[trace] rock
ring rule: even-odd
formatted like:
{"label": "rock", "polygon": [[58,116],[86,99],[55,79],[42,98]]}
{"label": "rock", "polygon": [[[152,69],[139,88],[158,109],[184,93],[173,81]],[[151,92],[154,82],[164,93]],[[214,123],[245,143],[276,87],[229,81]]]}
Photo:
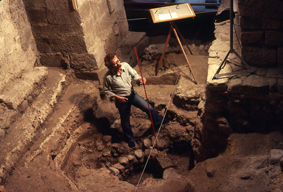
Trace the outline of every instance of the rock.
{"label": "rock", "polygon": [[159,141],[158,139],[157,145],[159,150],[163,150],[167,145],[167,143],[164,139],[160,139]]}
{"label": "rock", "polygon": [[147,138],[143,140],[143,143],[144,147],[149,148],[152,144],[151,140]]}
{"label": "rock", "polygon": [[173,168],[169,168],[165,170],[164,170],[163,174],[163,178],[164,180],[173,179],[184,179],[186,178],[178,173],[177,174],[177,170]]}
{"label": "rock", "polygon": [[157,149],[153,149],[151,153],[151,157],[153,158],[157,158],[156,157],[158,154],[158,150]]}
{"label": "rock", "polygon": [[270,164],[273,165],[277,164],[279,161],[283,156],[283,150],[279,149],[272,149],[271,151]]}
{"label": "rock", "polygon": [[171,159],[167,157],[157,156],[156,158],[158,166],[160,170],[160,171],[164,171],[166,169],[170,167],[173,167],[174,166]]}
{"label": "rock", "polygon": [[124,147],[120,147],[116,149],[117,153],[122,154],[124,153],[125,149]]}
{"label": "rock", "polygon": [[136,156],[134,156],[130,154],[128,154],[127,157],[129,161],[133,161],[135,157]]}
{"label": "rock", "polygon": [[120,172],[119,170],[114,167],[110,167],[109,170],[114,174],[112,175],[118,176]]}
{"label": "rock", "polygon": [[23,112],[28,106],[28,102],[29,101],[25,100],[18,106],[18,110],[19,112]]}
{"label": "rock", "polygon": [[101,138],[99,138],[95,141],[96,145],[96,146],[103,145],[103,140],[102,142]]}
{"label": "rock", "polygon": [[120,171],[124,171],[125,169],[125,167],[119,163],[117,163],[112,166],[113,167],[119,170]]}
{"label": "rock", "polygon": [[108,142],[112,140],[112,136],[108,135],[104,135],[102,139],[103,141]]}
{"label": "rock", "polygon": [[102,151],[102,155],[106,157],[111,156],[111,150],[108,148],[107,148]]}
{"label": "rock", "polygon": [[187,180],[179,179],[173,179],[165,180],[150,178],[148,178],[144,180],[144,181],[140,186],[138,190],[140,192],[149,192],[147,191],[154,192],[172,192],[170,191],[178,192],[182,192],[186,191],[191,192],[195,192],[195,187],[191,183],[193,182],[188,182]]}
{"label": "rock", "polygon": [[102,151],[105,147],[102,143],[101,145],[98,145],[97,148],[98,151]]}
{"label": "rock", "polygon": [[139,159],[143,157],[143,153],[141,149],[138,149],[134,151],[135,156]]}
{"label": "rock", "polygon": [[217,170],[213,167],[210,166],[206,167],[206,172],[208,177],[213,177],[216,171]]}
{"label": "rock", "polygon": [[118,162],[122,165],[127,165],[129,163],[129,159],[127,157],[123,156],[118,158]]}
{"label": "rock", "polygon": [[122,146],[121,145],[120,143],[112,143],[111,146],[112,148],[116,149]]}

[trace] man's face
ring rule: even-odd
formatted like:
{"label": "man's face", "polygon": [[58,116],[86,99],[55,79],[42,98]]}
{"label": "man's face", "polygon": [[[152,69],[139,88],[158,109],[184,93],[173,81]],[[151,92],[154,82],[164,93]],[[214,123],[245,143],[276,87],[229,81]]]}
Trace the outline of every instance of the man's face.
{"label": "man's face", "polygon": [[113,56],[115,57],[109,62],[111,62],[111,66],[113,70],[117,72],[121,67],[121,65],[120,61],[117,56]]}

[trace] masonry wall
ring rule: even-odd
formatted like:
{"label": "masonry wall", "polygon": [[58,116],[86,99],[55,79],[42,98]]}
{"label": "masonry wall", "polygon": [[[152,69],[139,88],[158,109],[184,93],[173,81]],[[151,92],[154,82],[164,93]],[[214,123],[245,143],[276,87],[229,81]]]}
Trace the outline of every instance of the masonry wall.
{"label": "masonry wall", "polygon": [[37,60],[37,51],[35,42],[34,38],[32,34],[31,27],[26,14],[22,0],[16,0],[10,1],[6,0],[2,0],[0,3],[0,92],[8,82],[15,78],[20,76],[23,71],[27,71],[32,68],[33,68]]}
{"label": "masonry wall", "polygon": [[[203,133],[201,143],[206,155],[210,157],[218,155],[225,147],[229,141],[227,139],[232,132],[241,133],[255,132],[266,133],[277,130],[281,130],[283,123],[283,80],[282,51],[283,33],[282,29],[283,19],[282,9],[283,5],[283,1],[277,0],[268,1],[260,0],[239,0],[240,30],[241,38],[242,52],[234,34],[234,48],[246,62],[251,72],[245,73],[245,68],[230,64],[231,60],[221,70],[219,74],[223,73],[244,72],[238,74],[223,76],[214,79],[212,78],[220,64],[229,50],[229,23],[216,26],[215,34],[216,38],[209,50],[208,71],[205,113],[203,120]],[[233,54],[230,54],[229,59],[237,60],[238,64],[242,62]]]}
{"label": "masonry wall", "polygon": [[119,43],[124,39],[128,32],[128,26],[122,0],[83,0],[77,1],[77,7],[73,6],[72,0],[41,0],[35,1],[27,0],[23,0],[32,28],[40,56],[40,63],[45,66],[56,67],[71,68],[75,70],[75,74],[79,77],[85,77],[103,66],[103,59],[107,51],[113,51],[117,49]]}
{"label": "masonry wall", "polygon": [[265,1],[263,0],[239,0],[239,13],[241,16],[240,20],[242,32],[241,36],[241,40],[243,47],[243,56],[247,63],[253,66],[262,67],[272,67],[283,66],[283,16],[282,12],[283,2],[280,0]]}

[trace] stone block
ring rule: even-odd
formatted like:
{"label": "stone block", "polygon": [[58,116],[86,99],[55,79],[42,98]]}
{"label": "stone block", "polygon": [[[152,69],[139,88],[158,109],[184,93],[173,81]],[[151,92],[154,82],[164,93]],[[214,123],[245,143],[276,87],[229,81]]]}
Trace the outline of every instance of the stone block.
{"label": "stone block", "polygon": [[250,0],[241,0],[243,1],[239,1],[238,5],[239,7],[239,11],[242,17],[243,16],[247,16],[257,18],[278,18],[282,19],[283,17],[282,11],[283,3],[281,0],[273,0],[271,4],[270,1],[266,1]]}
{"label": "stone block", "polygon": [[57,52],[76,53],[87,53],[86,46],[83,36],[77,36],[75,35],[71,36],[67,36],[66,34],[66,36],[49,39],[47,40],[49,41],[51,46],[52,52]]}
{"label": "stone block", "polygon": [[237,102],[229,101],[227,105],[227,108],[229,112],[238,117],[247,117],[249,116],[249,112],[247,108],[248,107],[242,104],[243,103]]}
{"label": "stone block", "polygon": [[242,83],[242,79],[238,78],[234,79],[232,79],[228,82],[227,87],[228,85],[227,91],[233,93],[242,93],[243,89]]}
{"label": "stone block", "polygon": [[270,162],[271,165],[274,165],[278,163],[279,161],[283,156],[283,150],[279,149],[271,149]]}
{"label": "stone block", "polygon": [[56,25],[64,25],[79,24],[81,23],[79,15],[77,12],[64,11],[62,10],[57,11],[52,11],[48,10],[46,14],[46,17],[49,24]]}
{"label": "stone block", "polygon": [[283,74],[283,69],[279,67],[275,67],[277,68],[268,68],[267,71],[267,75],[266,73],[267,77],[274,78],[281,78]]}
{"label": "stone block", "polygon": [[277,49],[275,48],[258,47],[254,47],[246,46],[243,45],[243,50],[242,52],[244,60],[252,66],[261,67],[273,67],[277,66]]}
{"label": "stone block", "polygon": [[48,25],[50,24],[44,25],[40,25],[40,24],[38,25],[33,25],[32,29],[35,36],[36,36],[39,38],[43,38],[47,36],[51,38],[54,37],[54,34],[65,34],[74,35],[83,36],[83,30],[81,26],[79,25]]}
{"label": "stone block", "polygon": [[21,78],[15,80],[5,88],[2,92],[0,96],[0,101],[2,101],[7,104],[11,108],[16,109],[21,102],[30,94],[33,89],[34,82],[35,83],[37,83],[43,78],[47,75],[47,68],[43,67],[39,67],[31,70],[27,73],[22,74]]}
{"label": "stone block", "polygon": [[265,45],[268,46],[272,47],[273,46],[278,46],[282,44],[283,42],[283,33],[279,31],[266,31],[265,34]]}
{"label": "stone block", "polygon": [[30,0],[25,0],[24,3],[25,6],[28,11],[31,9],[45,9],[46,7],[46,0],[36,0],[38,1]]}
{"label": "stone block", "polygon": [[28,9],[27,14],[29,18],[29,22],[30,20],[31,25],[42,23],[43,24],[47,24],[46,11],[44,10],[29,10]]}
{"label": "stone block", "polygon": [[244,89],[243,89],[245,96],[249,96],[252,95],[254,96],[259,95],[257,96],[268,94],[269,92],[269,86],[268,79],[265,77],[255,75],[251,75],[243,81],[243,85]]}
{"label": "stone block", "polygon": [[52,53],[52,49],[50,39],[48,38],[42,38],[35,36],[36,41],[36,45],[39,52],[42,53]]}
{"label": "stone block", "polygon": [[281,25],[281,23],[280,19],[272,19],[260,18],[256,17],[256,18],[251,17],[247,17],[243,16],[240,20],[241,20],[240,26],[241,24],[242,29],[260,29],[258,30],[267,29],[280,29]]}
{"label": "stone block", "polygon": [[68,0],[59,0],[61,1],[55,0],[47,0],[49,1],[45,1],[46,5],[46,7],[47,9],[52,11],[55,10],[67,10],[71,7],[69,7],[69,3]]}
{"label": "stone block", "polygon": [[71,68],[75,69],[77,71],[90,71],[88,72],[98,69],[97,67],[97,63],[95,57],[94,59],[94,55],[90,54],[71,54],[70,63]]}
{"label": "stone block", "polygon": [[163,172],[164,170],[170,167],[173,167],[174,166],[171,159],[167,157],[159,156],[159,154],[156,158],[157,161],[157,165],[160,170],[161,171]]}
{"label": "stone block", "polygon": [[68,60],[65,58],[60,54],[56,54],[54,55],[42,55],[40,59],[40,61],[41,65],[49,67],[61,67],[65,69],[67,69],[69,65]]}
{"label": "stone block", "polygon": [[243,44],[250,44],[259,43],[263,40],[264,34],[264,32],[262,31],[254,31],[252,32],[242,32],[241,35],[241,40]]}

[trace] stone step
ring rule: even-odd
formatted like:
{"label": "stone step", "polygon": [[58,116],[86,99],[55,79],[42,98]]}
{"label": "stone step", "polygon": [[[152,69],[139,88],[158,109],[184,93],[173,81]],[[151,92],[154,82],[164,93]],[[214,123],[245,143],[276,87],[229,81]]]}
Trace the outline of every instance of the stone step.
{"label": "stone step", "polygon": [[29,163],[33,160],[35,156],[45,151],[46,152],[57,147],[58,143],[61,138],[61,134],[70,129],[63,126],[62,125],[68,117],[72,113],[79,108],[79,104],[82,100],[90,95],[94,94],[98,96],[99,92],[94,83],[86,81],[77,84],[71,83],[64,94],[60,99],[61,102],[56,105],[57,110],[54,111],[50,116],[46,122],[45,120],[45,125],[43,130],[39,137],[28,152],[25,155],[25,163]]}
{"label": "stone step", "polygon": [[31,70],[22,74],[21,77],[15,79],[6,85],[3,90],[0,91],[0,141],[6,135],[4,130],[9,128],[11,124],[16,120],[14,119],[23,112],[26,108],[31,101],[32,103],[32,99],[38,95],[38,91],[33,91],[39,88],[42,84],[48,73],[47,68],[45,67],[36,67]]}
{"label": "stone step", "polygon": [[30,72],[23,73],[21,77],[16,79],[9,83],[7,85],[1,92],[0,97],[0,102],[4,102],[8,107],[12,109],[16,109],[29,94],[30,94],[34,87],[34,84],[39,82],[42,78],[48,74],[47,68],[45,67],[36,67],[29,71]]}
{"label": "stone step", "polygon": [[[54,105],[57,101],[57,96],[61,93],[62,89],[62,83],[65,82],[65,76],[59,72],[48,68],[48,77],[45,83],[45,87],[41,91],[40,93],[30,106],[25,110],[24,114],[17,119],[9,128],[5,137],[1,140],[0,147],[1,154],[0,155],[0,160],[1,164],[0,171],[0,178],[4,178],[5,174],[10,172],[19,158],[20,158],[32,140],[35,136],[37,130],[43,123],[49,114],[52,113]],[[17,102],[15,102],[13,106],[16,106]]]}

